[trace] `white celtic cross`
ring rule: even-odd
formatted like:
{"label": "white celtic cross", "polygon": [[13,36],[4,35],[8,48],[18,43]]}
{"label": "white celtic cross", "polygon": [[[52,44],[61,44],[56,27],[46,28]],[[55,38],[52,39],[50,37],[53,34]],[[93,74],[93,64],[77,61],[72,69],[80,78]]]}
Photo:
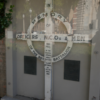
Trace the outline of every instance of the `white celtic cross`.
{"label": "white celtic cross", "polygon": [[[92,30],[88,32],[90,34],[83,33],[85,34],[72,34],[72,30],[70,25],[63,16],[55,12],[52,12],[52,0],[46,0],[45,7],[45,13],[41,13],[40,15],[33,20],[27,32],[27,34],[17,34],[16,37],[17,39],[26,40],[27,40],[27,43],[31,51],[35,56],[43,61],[44,61],[45,69],[45,100],[51,100],[51,94],[52,90],[51,83],[52,67],[52,63],[55,62],[59,61],[64,58],[68,54],[72,47],[73,43],[89,43],[91,39],[92,39],[95,34],[97,30]],[[52,18],[55,18],[61,21],[65,26],[67,30],[68,34],[52,34]],[[63,42],[67,43],[67,45],[65,49],[62,53],[55,57],[52,57],[53,53],[52,55],[52,43],[55,42]],[[44,34],[42,34],[36,33],[37,34],[31,33],[32,31],[32,29],[39,20],[43,19],[44,17],[45,19],[45,31],[46,33]],[[45,43],[44,57],[37,53],[32,44],[32,41],[44,41]]]}

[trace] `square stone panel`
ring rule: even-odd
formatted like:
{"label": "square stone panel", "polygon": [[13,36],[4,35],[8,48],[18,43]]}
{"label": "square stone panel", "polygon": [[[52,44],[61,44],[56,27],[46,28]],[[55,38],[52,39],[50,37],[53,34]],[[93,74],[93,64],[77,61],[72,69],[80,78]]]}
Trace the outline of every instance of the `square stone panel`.
{"label": "square stone panel", "polygon": [[80,61],[70,60],[65,60],[64,63],[64,79],[66,80],[79,81],[80,79]]}
{"label": "square stone panel", "polygon": [[37,58],[36,57],[28,56],[24,56],[24,73],[27,74],[36,75],[37,73],[37,67],[36,69],[37,65]]}

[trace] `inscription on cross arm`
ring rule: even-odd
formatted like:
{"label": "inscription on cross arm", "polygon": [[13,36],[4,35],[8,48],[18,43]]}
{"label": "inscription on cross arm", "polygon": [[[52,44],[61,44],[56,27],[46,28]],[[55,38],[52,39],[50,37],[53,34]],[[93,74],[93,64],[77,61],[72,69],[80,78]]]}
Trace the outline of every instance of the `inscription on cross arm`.
{"label": "inscription on cross arm", "polygon": [[[71,35],[71,36],[67,34],[41,34],[37,33],[36,35],[36,31],[34,35],[34,33],[30,34],[17,34],[16,37],[17,39],[22,40],[26,40],[30,39],[32,41],[44,41],[59,42],[65,42],[65,43],[69,41],[73,41],[73,43],[89,43],[92,38],[94,35],[92,34],[93,35],[89,34],[75,34]],[[72,40],[70,37],[72,36]]]}

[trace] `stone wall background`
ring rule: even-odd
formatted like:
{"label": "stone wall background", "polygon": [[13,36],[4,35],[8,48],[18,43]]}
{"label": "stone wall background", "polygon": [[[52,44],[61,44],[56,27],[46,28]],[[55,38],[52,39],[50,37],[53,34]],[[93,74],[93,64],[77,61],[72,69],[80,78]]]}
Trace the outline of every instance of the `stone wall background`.
{"label": "stone wall background", "polygon": [[0,97],[2,97],[6,95],[6,67],[5,54],[5,39],[1,39],[3,40],[0,40]]}

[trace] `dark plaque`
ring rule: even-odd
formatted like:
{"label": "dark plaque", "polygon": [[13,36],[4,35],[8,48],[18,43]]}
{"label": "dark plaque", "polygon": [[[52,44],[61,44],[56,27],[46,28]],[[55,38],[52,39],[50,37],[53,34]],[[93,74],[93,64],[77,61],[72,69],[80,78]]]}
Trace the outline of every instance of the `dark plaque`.
{"label": "dark plaque", "polygon": [[36,75],[37,69],[36,71],[37,63],[37,58],[36,57],[24,56],[24,72],[25,74],[29,74]]}
{"label": "dark plaque", "polygon": [[69,80],[75,81],[79,81],[80,79],[80,61],[69,60],[65,60],[64,63],[64,79]]}

